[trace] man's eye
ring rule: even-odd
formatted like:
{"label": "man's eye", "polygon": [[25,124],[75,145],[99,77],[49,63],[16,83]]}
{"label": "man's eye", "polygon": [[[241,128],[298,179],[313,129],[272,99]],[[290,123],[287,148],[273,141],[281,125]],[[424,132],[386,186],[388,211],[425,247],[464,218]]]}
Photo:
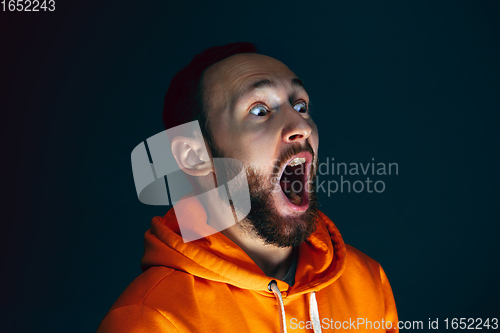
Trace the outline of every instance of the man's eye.
{"label": "man's eye", "polygon": [[300,113],[307,113],[307,106],[306,102],[302,101],[294,105],[294,109]]}
{"label": "man's eye", "polygon": [[248,112],[251,114],[257,116],[265,116],[267,115],[269,111],[267,109],[264,105],[256,105]]}

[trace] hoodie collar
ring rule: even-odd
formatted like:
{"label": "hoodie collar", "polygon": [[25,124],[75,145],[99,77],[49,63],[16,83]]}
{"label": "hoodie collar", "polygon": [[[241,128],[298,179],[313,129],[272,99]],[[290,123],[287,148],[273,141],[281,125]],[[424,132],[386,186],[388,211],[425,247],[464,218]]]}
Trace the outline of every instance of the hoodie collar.
{"label": "hoodie collar", "polygon": [[[209,236],[193,241],[185,243],[181,235],[174,209],[170,209],[164,217],[153,217],[151,229],[145,233],[145,252],[140,265],[144,271],[153,266],[164,266],[188,273],[201,278],[233,285],[239,288],[253,290],[263,294],[269,295],[268,284],[273,279],[265,275],[262,271],[244,251],[221,233],[215,231]],[[290,287],[287,283],[277,280],[279,289],[290,294],[301,294],[320,290],[329,285],[339,278],[345,267],[346,247],[338,230],[330,219],[320,211],[316,231],[303,243],[299,246],[297,267],[294,286]],[[189,209],[176,209],[189,215],[182,218],[189,218],[197,228],[211,228],[207,223],[207,217],[201,204],[189,199]],[[182,199],[177,205],[185,204]]]}

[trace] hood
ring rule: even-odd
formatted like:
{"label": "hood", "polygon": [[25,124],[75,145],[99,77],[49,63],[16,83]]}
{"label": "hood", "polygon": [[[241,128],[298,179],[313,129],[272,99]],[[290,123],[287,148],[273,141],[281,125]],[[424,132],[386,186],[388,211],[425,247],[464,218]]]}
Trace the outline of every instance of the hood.
{"label": "hood", "polygon": [[[233,285],[239,288],[251,290],[268,295],[268,285],[272,278],[266,276],[263,272],[243,250],[221,233],[216,232],[209,236],[185,244],[181,235],[174,209],[170,209],[164,217],[153,217],[151,229],[145,233],[145,252],[141,262],[143,271],[153,266],[163,266],[175,269],[205,279]],[[316,230],[306,241],[299,246],[299,254],[294,286],[290,287],[283,281],[277,281],[279,289],[290,294],[302,294],[320,290],[329,285],[339,278],[345,267],[346,247],[338,230],[330,219],[320,212]],[[189,209],[177,209],[188,215],[181,218],[189,218],[198,228],[211,228],[207,223],[207,217],[202,205],[191,200],[185,200],[189,202]],[[185,205],[182,199],[177,205]]]}

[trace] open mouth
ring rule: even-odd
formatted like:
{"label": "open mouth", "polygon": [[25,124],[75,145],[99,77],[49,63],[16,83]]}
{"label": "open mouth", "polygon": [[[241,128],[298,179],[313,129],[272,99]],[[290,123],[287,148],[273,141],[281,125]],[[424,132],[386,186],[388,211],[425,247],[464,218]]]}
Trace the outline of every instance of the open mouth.
{"label": "open mouth", "polygon": [[309,204],[308,189],[309,184],[308,181],[312,155],[308,152],[301,152],[290,159],[285,165],[281,173],[280,181],[280,185],[289,207],[296,211],[302,211],[307,209]]}

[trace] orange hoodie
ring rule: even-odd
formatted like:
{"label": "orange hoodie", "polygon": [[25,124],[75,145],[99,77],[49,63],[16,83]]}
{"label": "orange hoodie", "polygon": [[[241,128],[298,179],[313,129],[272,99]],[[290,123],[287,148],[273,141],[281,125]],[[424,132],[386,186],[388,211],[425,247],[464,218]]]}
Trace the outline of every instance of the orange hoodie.
{"label": "orange hoodie", "polygon": [[[295,283],[292,287],[280,280],[270,284],[273,279],[265,275],[244,251],[220,233],[187,243],[183,243],[173,208],[165,216],[152,218],[152,228],[145,233],[145,251],[141,264],[144,272],[130,284],[111,308],[99,326],[98,333],[118,332],[122,333],[133,332],[295,332],[362,331],[380,331],[397,332],[397,314],[391,287],[383,270],[377,262],[349,245],[345,245],[337,227],[321,212],[316,231],[299,247]],[[207,218],[200,205],[181,210],[205,227]]]}

